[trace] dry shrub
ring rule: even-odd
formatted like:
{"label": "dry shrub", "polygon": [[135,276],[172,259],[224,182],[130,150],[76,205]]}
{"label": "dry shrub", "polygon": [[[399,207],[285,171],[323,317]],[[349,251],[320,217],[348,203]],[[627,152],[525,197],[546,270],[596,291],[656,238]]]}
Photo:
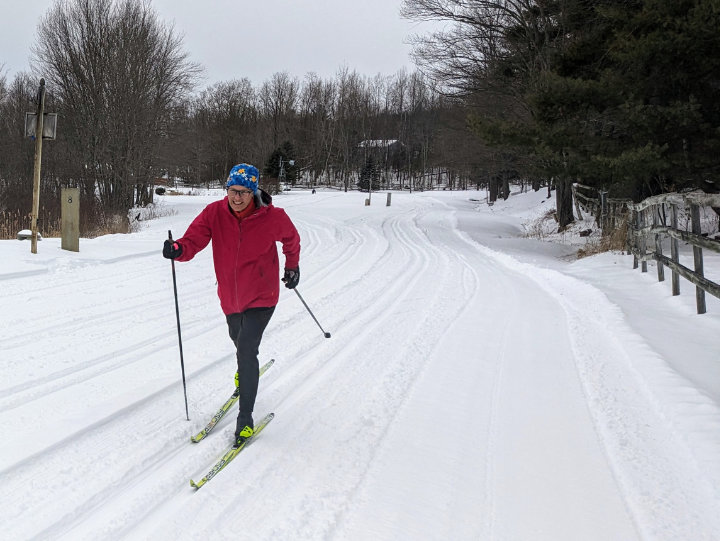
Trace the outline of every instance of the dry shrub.
{"label": "dry shrub", "polygon": [[[158,218],[176,214],[176,210],[165,206],[161,203],[148,205],[147,207],[130,209],[127,213],[104,211],[97,200],[82,200],[80,212],[80,235],[84,238],[92,238],[109,234],[125,234],[139,231],[142,223]],[[31,228],[31,216],[27,213],[18,210],[14,211],[0,211],[0,240],[16,239],[19,231]],[[40,211],[38,219],[38,232],[45,238],[59,238],[62,234],[62,224],[59,209],[53,207],[49,208],[43,207]]]}
{"label": "dry shrub", "polygon": [[557,230],[557,217],[555,209],[550,209],[537,219],[524,225],[525,231],[525,236],[529,238],[535,238],[541,240],[543,240],[553,235]]}
{"label": "dry shrub", "polygon": [[[5,240],[12,239],[16,239],[19,231],[27,229],[31,229],[31,215],[19,211],[0,211],[0,239]],[[61,224],[60,219],[47,209],[43,208],[39,211],[38,222],[38,231],[42,236],[48,238],[61,236]]]}
{"label": "dry shrub", "polygon": [[578,259],[605,252],[612,251],[625,251],[627,247],[628,223],[626,218],[617,223],[615,227],[608,233],[603,235],[596,241],[590,242],[578,250],[577,255]]}
{"label": "dry shrub", "polygon": [[125,234],[130,232],[130,226],[127,214],[111,213],[106,214],[102,213],[100,217],[100,221],[94,225],[94,227],[86,232],[87,238],[93,238],[110,234]]}

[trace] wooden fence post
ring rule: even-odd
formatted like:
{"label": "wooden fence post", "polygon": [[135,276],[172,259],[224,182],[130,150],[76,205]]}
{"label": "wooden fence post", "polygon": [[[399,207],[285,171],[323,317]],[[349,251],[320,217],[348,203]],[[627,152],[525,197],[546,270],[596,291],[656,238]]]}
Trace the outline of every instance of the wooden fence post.
{"label": "wooden fence post", "polygon": [[[679,252],[678,239],[675,237],[671,237],[670,241],[671,245],[671,260],[677,265],[679,265]],[[680,277],[678,272],[673,269],[672,272],[672,295],[676,296],[680,294]],[[671,206],[671,226],[673,230],[677,230],[678,226],[677,213],[677,205],[673,203]]]}
{"label": "wooden fence post", "polygon": [[608,214],[607,195],[607,191],[603,190],[599,192],[600,200],[601,227],[603,234],[605,234],[608,228]]}
{"label": "wooden fence post", "polygon": [[577,195],[577,185],[578,184],[574,183],[571,185],[571,189],[575,206],[575,208],[578,220],[583,220],[583,217],[581,213],[579,201]]}
{"label": "wooden fence post", "polygon": [[[692,232],[698,235],[701,235],[701,229],[699,205],[695,204],[690,205],[691,216]],[[695,272],[702,277],[704,276],[703,261],[702,248],[693,244],[693,249]],[[705,291],[700,287],[696,285],[696,297],[697,313],[702,314],[706,313]]]}
{"label": "wooden fence post", "polygon": [[643,258],[641,264],[641,272],[646,273],[647,271],[647,260],[644,258],[647,254],[647,238],[645,234],[644,230],[646,223],[646,209],[641,209],[638,214],[639,216],[639,229],[641,233],[640,242],[640,253]]}
{"label": "wooden fence post", "polygon": [[[662,240],[660,234],[656,232],[654,235],[655,249],[656,253],[662,256],[663,253],[662,248]],[[653,225],[658,226],[660,221],[659,217],[661,210],[665,207],[662,202],[659,206],[654,206],[653,219]],[[664,273],[664,266],[660,260],[657,260],[657,269],[658,281],[661,282],[665,280]]]}
{"label": "wooden fence post", "polygon": [[639,249],[639,242],[638,238],[639,232],[639,211],[632,209],[631,212],[631,219],[629,225],[631,229],[631,248],[633,255],[633,269],[638,269],[638,261],[637,252]]}

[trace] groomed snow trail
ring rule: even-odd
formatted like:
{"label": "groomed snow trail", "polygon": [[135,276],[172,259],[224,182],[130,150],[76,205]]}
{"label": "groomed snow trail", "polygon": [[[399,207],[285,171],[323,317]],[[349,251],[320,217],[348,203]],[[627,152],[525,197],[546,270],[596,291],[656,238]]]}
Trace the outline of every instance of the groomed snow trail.
{"label": "groomed snow trail", "polygon": [[[170,268],[159,252],[170,228],[178,239],[199,210],[216,196],[166,198],[178,214],[155,221],[138,234],[82,241],[80,254],[61,253],[53,239],[42,242],[39,263],[24,254],[27,263],[1,277],[3,309],[16,314],[0,332],[4,376],[0,389],[0,423],[11,437],[0,442],[0,519],[8,539],[236,539],[240,528],[250,528],[253,539],[459,539],[547,540],[668,539],[691,532],[709,540],[718,525],[705,511],[718,508],[714,493],[702,483],[689,453],[643,394],[632,396],[639,376],[626,366],[624,344],[643,341],[618,321],[604,322],[627,333],[611,344],[611,361],[581,308],[588,303],[608,302],[593,289],[552,271],[541,272],[478,245],[458,228],[457,208],[440,196],[397,194],[391,207],[363,205],[364,195],[322,192],[276,198],[299,227],[303,247],[299,290],[332,338],[326,340],[294,294],[285,290],[261,346],[261,360],[277,359],[261,380],[255,417],[274,410],[277,418],[242,455],[198,493],[189,487],[189,479],[202,476],[229,444],[235,424],[231,414],[200,445],[188,442],[232,391],[234,356],[217,298],[209,248],[190,263],[176,264],[191,422],[185,421]],[[655,466],[677,465],[688,462],[666,486],[654,487],[658,477],[644,475]],[[647,487],[659,489],[662,511],[655,511]],[[605,395],[616,390],[618,405]],[[664,451],[655,440],[668,437]]]}

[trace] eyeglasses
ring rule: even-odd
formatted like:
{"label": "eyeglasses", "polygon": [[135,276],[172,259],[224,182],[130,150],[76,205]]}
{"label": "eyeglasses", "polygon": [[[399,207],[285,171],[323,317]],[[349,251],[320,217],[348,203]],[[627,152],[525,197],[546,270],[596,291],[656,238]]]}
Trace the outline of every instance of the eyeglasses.
{"label": "eyeglasses", "polygon": [[238,196],[245,197],[243,196],[253,195],[253,192],[249,190],[239,190],[231,188],[229,188],[228,191],[229,196],[233,197],[234,196]]}

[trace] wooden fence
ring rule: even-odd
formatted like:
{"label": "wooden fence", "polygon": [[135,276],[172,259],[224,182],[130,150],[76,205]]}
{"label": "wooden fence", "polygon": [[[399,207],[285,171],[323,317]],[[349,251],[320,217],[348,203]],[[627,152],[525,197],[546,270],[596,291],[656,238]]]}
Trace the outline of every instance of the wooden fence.
{"label": "wooden fence", "polygon": [[572,184],[572,190],[574,198],[575,209],[578,219],[583,220],[581,207],[589,214],[595,217],[596,222],[601,228],[604,233],[619,226],[621,222],[625,220],[628,212],[628,206],[632,201],[628,199],[617,199],[608,197],[608,192],[578,183]]}
{"label": "wooden fence", "polygon": [[[672,271],[672,295],[679,295],[680,290],[679,276],[685,278],[696,286],[697,314],[706,313],[705,292],[709,293],[720,299],[720,285],[704,277],[703,248],[720,253],[720,241],[702,235],[700,213],[702,207],[720,207],[720,194],[706,194],[699,191],[685,194],[671,193],[651,197],[636,204],[628,204],[631,214],[628,241],[631,252],[634,256],[634,268],[638,268],[638,262],[642,264],[642,272],[647,272],[647,261],[653,258],[657,263],[658,281],[664,281],[664,266],[669,267]],[[694,270],[682,265],[679,259],[679,241],[683,241],[693,246]],[[678,227],[680,212],[688,213],[691,227],[689,231]],[[665,237],[670,239],[670,258],[663,254],[662,242]]]}

